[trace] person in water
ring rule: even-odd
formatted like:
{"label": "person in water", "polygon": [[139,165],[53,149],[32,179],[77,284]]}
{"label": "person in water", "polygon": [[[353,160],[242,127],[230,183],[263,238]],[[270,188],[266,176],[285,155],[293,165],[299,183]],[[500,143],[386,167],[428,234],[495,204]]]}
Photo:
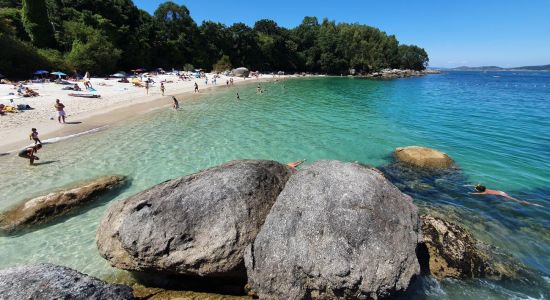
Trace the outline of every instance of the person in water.
{"label": "person in water", "polygon": [[542,207],[541,205],[532,203],[514,198],[509,195],[505,192],[501,191],[488,189],[485,186],[478,184],[474,186],[475,192],[470,193],[470,194],[477,195],[491,195],[500,196],[506,199],[519,203],[523,205],[530,205]]}
{"label": "person in water", "polygon": [[179,109],[179,103],[175,96],[172,96],[173,102],[173,107],[175,110]]}
{"label": "person in water", "polygon": [[302,163],[306,161],[304,160],[298,160],[298,161],[286,163],[288,164],[286,165],[294,169],[295,168],[302,164]]}
{"label": "person in water", "polygon": [[30,165],[33,165],[35,160],[39,160],[40,159],[36,156],[35,155],[38,151],[38,150],[42,148],[42,144],[37,144],[37,145],[30,147],[28,147],[20,151],[18,154],[19,157],[29,159],[30,161]]}
{"label": "person in water", "polygon": [[239,101],[240,99],[240,97],[238,92],[237,91],[236,97]]}

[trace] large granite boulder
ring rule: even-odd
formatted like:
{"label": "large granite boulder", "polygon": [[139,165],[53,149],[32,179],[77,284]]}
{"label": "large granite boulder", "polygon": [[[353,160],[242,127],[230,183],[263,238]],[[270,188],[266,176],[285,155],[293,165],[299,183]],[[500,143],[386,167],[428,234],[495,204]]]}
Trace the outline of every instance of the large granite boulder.
{"label": "large granite boulder", "polygon": [[303,168],[291,177],[275,203],[254,243],[246,249],[245,259],[250,287],[262,299],[332,299],[337,298],[360,299],[389,296],[408,287],[410,281],[420,270],[415,251],[420,238],[417,209],[410,197],[402,193],[375,170],[359,164],[334,161],[319,161]]}
{"label": "large granite boulder", "polygon": [[36,265],[17,267],[0,270],[0,299],[94,299],[101,300],[134,299],[131,288],[127,286],[110,284],[68,268],[49,264],[40,264]]}
{"label": "large granite boulder", "polygon": [[239,77],[243,77],[245,78],[249,76],[250,72],[247,68],[241,67],[239,68],[234,69],[230,72],[234,75],[233,76]]}
{"label": "large granite boulder", "polygon": [[398,148],[394,151],[394,155],[397,160],[417,167],[431,169],[443,169],[450,168],[454,164],[453,161],[447,154],[437,150],[429,148],[414,146],[410,146],[406,147],[402,147]]}
{"label": "large granite boulder", "polygon": [[429,215],[421,215],[421,227],[423,235],[422,249],[419,256],[420,263],[424,274],[430,274],[438,279],[449,278],[465,279],[472,278],[510,279],[518,277],[521,267],[509,258],[502,255],[499,257],[490,249],[489,245],[483,243],[474,238],[471,233],[461,226],[435,216]]}
{"label": "large granite boulder", "polygon": [[291,168],[274,161],[250,160],[234,161],[187,176],[162,183],[127,199],[113,204],[104,215],[97,232],[97,244],[100,254],[115,267],[132,271],[231,278],[244,278],[246,275],[243,262],[243,256],[246,246],[254,240],[275,200],[285,185],[292,172]]}
{"label": "large granite boulder", "polygon": [[60,191],[54,192],[28,200],[0,214],[0,229],[4,231],[9,232],[16,230],[26,225],[43,223],[49,220],[64,214],[76,208],[84,205],[96,199],[102,194],[118,186],[123,183],[125,177],[119,176],[104,176],[77,185]]}

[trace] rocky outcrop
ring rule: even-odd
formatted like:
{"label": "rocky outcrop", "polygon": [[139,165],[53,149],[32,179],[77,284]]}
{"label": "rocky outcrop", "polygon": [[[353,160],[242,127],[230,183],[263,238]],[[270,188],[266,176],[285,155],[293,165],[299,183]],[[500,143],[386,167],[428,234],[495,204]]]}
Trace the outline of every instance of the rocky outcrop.
{"label": "rocky outcrop", "polygon": [[437,70],[428,69],[420,71],[408,69],[384,69],[377,72],[370,73],[365,76],[368,78],[393,79],[400,78],[412,77],[416,77],[423,76],[429,74],[440,74],[441,72]]}
{"label": "rocky outcrop", "polygon": [[394,155],[396,159],[400,161],[417,167],[431,169],[443,169],[450,168],[454,163],[453,161],[447,154],[440,151],[429,148],[414,146],[409,146],[407,147],[402,147],[398,148],[394,151]]}
{"label": "rocky outcrop", "polygon": [[467,230],[460,226],[452,223],[441,218],[429,215],[422,215],[421,218],[423,238],[422,249],[423,254],[419,255],[419,259],[422,267],[423,274],[430,274],[439,279],[448,278],[455,278],[459,279],[488,277],[494,279],[508,279],[516,277],[519,269],[516,263],[510,261],[507,263],[500,263],[489,250],[489,246],[477,241]]}
{"label": "rocky outcrop", "polygon": [[0,229],[4,231],[9,232],[16,230],[26,225],[43,223],[51,219],[67,213],[76,208],[91,202],[104,193],[118,186],[124,181],[124,177],[120,176],[105,176],[80,184],[76,187],[74,187],[31,199],[20,204],[1,214],[0,215]]}
{"label": "rocky outcrop", "polygon": [[408,287],[410,281],[420,270],[415,252],[420,236],[417,210],[410,197],[403,194],[380,174],[370,168],[354,163],[346,163],[335,161],[319,161],[304,167],[291,177],[275,203],[254,243],[247,250],[245,258],[250,288],[262,299],[292,299],[377,298],[391,295]]}
{"label": "rocky outcrop", "polygon": [[231,72],[232,75],[238,77],[243,77],[245,78],[249,76],[250,72],[247,68],[241,67],[239,68],[233,69]]}
{"label": "rocky outcrop", "polygon": [[253,298],[249,296],[237,296],[217,294],[201,292],[188,291],[184,291],[166,290],[158,288],[149,288],[137,285],[136,285],[132,287],[133,289],[133,294],[140,299],[155,300],[166,300],[170,299],[179,300],[249,300]]}
{"label": "rocky outcrop", "polygon": [[125,270],[183,275],[194,275],[214,277],[245,277],[243,257],[246,246],[254,240],[270,209],[292,172],[291,168],[274,161],[245,160],[234,161],[187,176],[160,184],[127,199],[113,204],[104,215],[97,232],[97,244],[100,254],[114,266]]}
{"label": "rocky outcrop", "polygon": [[134,299],[131,288],[127,286],[109,284],[95,278],[86,275],[65,267],[48,264],[40,264],[36,265],[24,266],[0,270],[0,299],[93,299],[102,300]]}

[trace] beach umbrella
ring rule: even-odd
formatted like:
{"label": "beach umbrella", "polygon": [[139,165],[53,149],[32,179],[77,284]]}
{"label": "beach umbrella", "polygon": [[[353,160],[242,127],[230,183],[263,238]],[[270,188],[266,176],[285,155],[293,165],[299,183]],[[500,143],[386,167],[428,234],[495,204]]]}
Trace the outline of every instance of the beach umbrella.
{"label": "beach umbrella", "polygon": [[42,75],[47,74],[50,72],[43,70],[38,70],[33,73],[35,75]]}
{"label": "beach umbrella", "polygon": [[55,72],[50,73],[51,75],[66,76],[68,75],[62,72],[57,71]]}

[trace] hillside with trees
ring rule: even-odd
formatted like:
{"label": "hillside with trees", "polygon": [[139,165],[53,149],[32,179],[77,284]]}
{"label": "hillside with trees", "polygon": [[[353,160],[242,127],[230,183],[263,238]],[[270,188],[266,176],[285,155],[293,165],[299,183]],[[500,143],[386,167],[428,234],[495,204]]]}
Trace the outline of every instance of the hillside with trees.
{"label": "hillside with trees", "polygon": [[338,74],[347,73],[350,68],[365,73],[387,68],[403,68],[421,70],[426,67],[429,59],[425,50],[417,46],[400,44],[395,36],[387,34],[374,27],[358,24],[339,23],[325,19],[320,21],[315,17],[305,17],[297,27],[289,29],[280,26],[273,20],[258,20],[252,28],[243,23],[235,23],[230,26],[212,21],[206,21],[199,25],[191,18],[189,10],[185,6],[170,2],[162,3],[152,15],[136,7],[131,0],[0,0],[0,70],[4,75],[16,77],[28,77],[35,69],[53,69],[70,72],[74,70],[89,71],[99,76],[120,70],[129,70],[137,67],[175,69],[202,68],[208,70],[218,70],[242,66],[265,72],[276,71]]}

